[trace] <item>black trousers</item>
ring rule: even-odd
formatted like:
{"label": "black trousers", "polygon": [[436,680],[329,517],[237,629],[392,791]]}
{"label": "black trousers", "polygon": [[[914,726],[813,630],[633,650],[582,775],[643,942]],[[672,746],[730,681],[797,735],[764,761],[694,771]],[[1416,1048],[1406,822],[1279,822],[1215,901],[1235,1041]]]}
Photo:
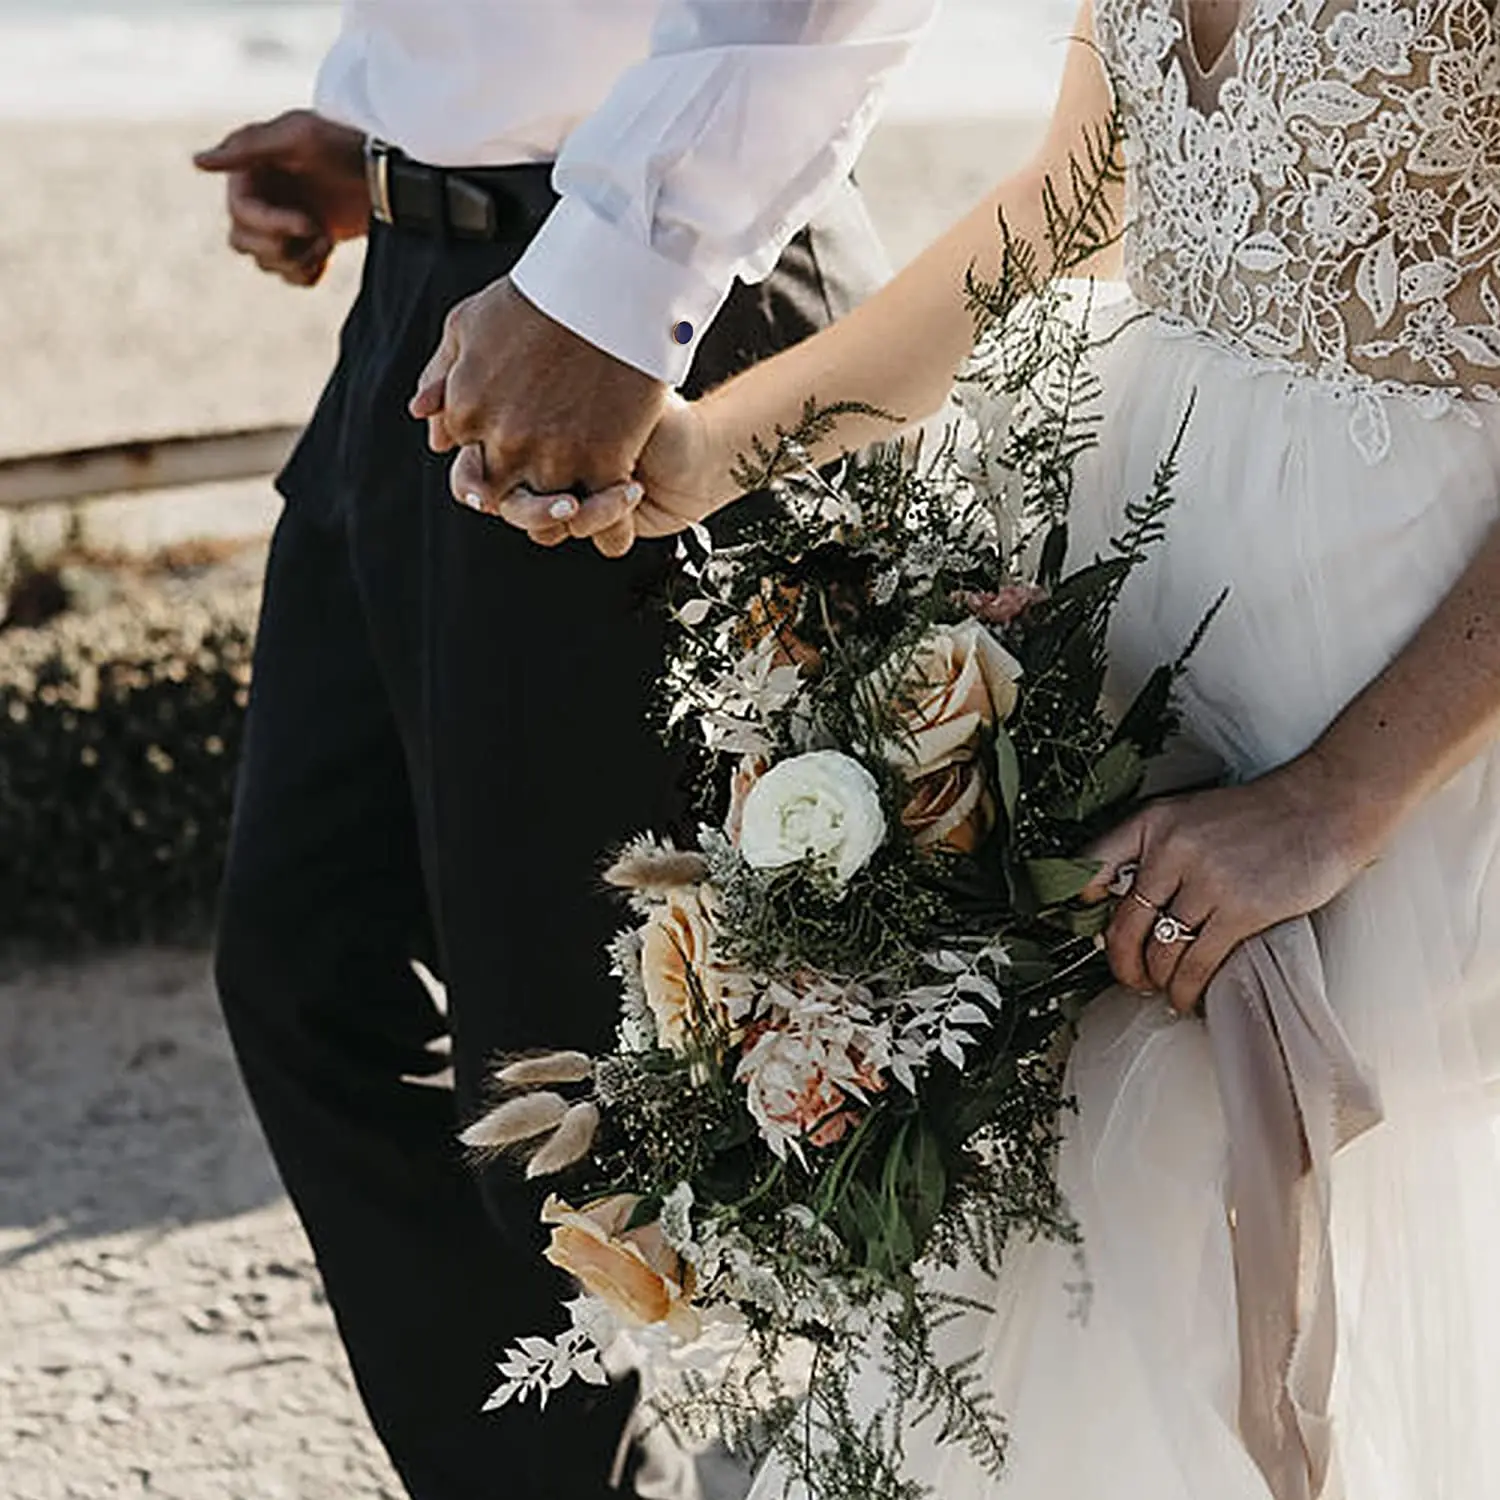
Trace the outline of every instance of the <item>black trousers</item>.
{"label": "black trousers", "polygon": [[[334,376],[281,485],[287,504],[272,545],[219,934],[217,980],[243,1073],[286,1185],[311,1239],[363,1399],[414,1500],[591,1500],[604,1494],[630,1393],[565,1391],[540,1416],[535,1405],[482,1415],[499,1356],[517,1334],[562,1327],[559,1281],[539,1257],[538,1196],[504,1168],[477,1177],[462,1161],[454,1134],[479,1103],[488,1058],[501,1051],[547,1045],[600,1049],[610,1044],[617,1001],[603,949],[622,916],[597,879],[602,852],[632,833],[680,819],[673,769],[646,718],[661,660],[662,626],[641,601],[671,554],[657,543],[616,564],[577,544],[550,553],[448,498],[447,459],[434,457],[403,407],[454,303],[509,270],[523,245],[443,242],[377,226]],[[738,288],[702,347],[692,383],[700,387],[804,335],[850,307],[879,277],[879,253],[852,187],[795,243],[768,283]],[[450,1032],[457,1093],[407,1082],[443,1067],[431,1045]],[[446,1018],[414,970],[420,959],[447,985]]]}

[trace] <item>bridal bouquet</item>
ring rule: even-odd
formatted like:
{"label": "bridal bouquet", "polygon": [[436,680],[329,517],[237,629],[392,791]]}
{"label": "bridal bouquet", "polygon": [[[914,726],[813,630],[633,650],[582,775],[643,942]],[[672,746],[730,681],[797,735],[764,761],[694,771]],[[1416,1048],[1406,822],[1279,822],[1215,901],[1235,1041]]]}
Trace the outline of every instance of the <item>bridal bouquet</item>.
{"label": "bridal bouquet", "polygon": [[[926,1418],[993,1472],[1004,1459],[1004,1425],[966,1361],[945,1361],[936,1335],[953,1311],[931,1270],[971,1262],[993,1273],[1013,1235],[1073,1233],[1052,1172],[1069,1022],[1109,978],[1097,941],[1110,909],[1077,900],[1097,869],[1077,854],[1137,800],[1145,768],[1172,728],[1173,663],[1164,663],[1121,719],[1101,709],[1107,626],[1122,584],[1160,534],[1174,467],[1167,455],[1153,491],[1132,504],[1112,554],[1067,571],[1067,507],[1074,467],[1094,439],[1089,294],[1039,277],[1024,249],[1008,244],[1001,282],[971,287],[984,336],[959,388],[971,430],[928,462],[897,446],[820,473],[805,448],[839,413],[809,409],[803,426],[757,454],[743,481],[778,493],[777,514],[725,549],[699,531],[682,540],[676,638],[664,680],[669,727],[698,745],[706,821],[690,849],[642,835],[609,868],[632,913],[612,952],[622,996],[617,1050],[599,1059],[566,1053],[503,1060],[494,1108],[464,1135],[476,1151],[518,1153],[531,1176],[559,1179],[544,1211],[552,1260],[582,1285],[561,1338],[526,1338],[506,1355],[492,1405],[549,1394],[572,1378],[603,1381],[602,1354],[623,1331],[674,1375],[657,1394],[659,1414],[679,1432],[768,1456],[819,1500],[895,1500],[913,1493],[901,1476],[901,1435]],[[1081,192],[1056,212],[1055,241],[1096,247]],[[880,1371],[880,1403],[854,1389],[859,1359]]]}

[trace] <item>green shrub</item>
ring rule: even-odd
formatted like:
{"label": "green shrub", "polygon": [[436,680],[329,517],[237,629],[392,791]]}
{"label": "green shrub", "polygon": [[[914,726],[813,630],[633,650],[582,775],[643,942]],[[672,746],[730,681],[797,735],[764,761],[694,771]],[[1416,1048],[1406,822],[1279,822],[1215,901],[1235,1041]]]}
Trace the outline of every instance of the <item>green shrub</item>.
{"label": "green shrub", "polygon": [[63,613],[42,627],[0,631],[0,944],[11,949],[58,951],[108,944],[180,940],[206,931],[222,867],[247,694],[258,590],[249,583],[140,579],[97,611]]}

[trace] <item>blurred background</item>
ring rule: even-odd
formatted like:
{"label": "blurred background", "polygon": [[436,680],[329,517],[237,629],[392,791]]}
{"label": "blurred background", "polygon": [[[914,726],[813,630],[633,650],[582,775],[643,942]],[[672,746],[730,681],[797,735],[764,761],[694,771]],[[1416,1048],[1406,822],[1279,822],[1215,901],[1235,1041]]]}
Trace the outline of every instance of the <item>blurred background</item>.
{"label": "blurred background", "polygon": [[[132,496],[19,505],[38,470],[15,461],[100,445],[299,423],[310,413],[360,273],[358,248],[343,248],[324,284],[309,294],[267,279],[225,249],[220,185],[193,173],[188,156],[240,122],[308,102],[316,65],[338,26],[338,6],[325,0],[0,0],[0,1494],[7,1500],[70,1500],[145,1495],[197,1500],[355,1500],[400,1494],[359,1411],[309,1255],[242,1099],[208,985],[206,898],[216,871],[241,720],[264,540],[278,506],[267,477]],[[1049,109],[1076,0],[948,0],[936,30],[897,88],[858,173],[894,262],[906,261],[1026,153]]]}

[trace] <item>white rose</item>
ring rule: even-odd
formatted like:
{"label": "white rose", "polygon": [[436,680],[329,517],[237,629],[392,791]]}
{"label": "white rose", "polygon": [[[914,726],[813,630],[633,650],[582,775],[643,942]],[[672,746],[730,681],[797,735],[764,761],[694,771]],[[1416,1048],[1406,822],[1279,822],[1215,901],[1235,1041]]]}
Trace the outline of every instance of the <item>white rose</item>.
{"label": "white rose", "polygon": [[765,773],[745,798],[739,847],[748,864],[758,869],[780,869],[810,859],[829,872],[841,887],[871,859],[886,837],[887,827],[875,777],[860,763],[837,751],[818,751],[786,760]]}

